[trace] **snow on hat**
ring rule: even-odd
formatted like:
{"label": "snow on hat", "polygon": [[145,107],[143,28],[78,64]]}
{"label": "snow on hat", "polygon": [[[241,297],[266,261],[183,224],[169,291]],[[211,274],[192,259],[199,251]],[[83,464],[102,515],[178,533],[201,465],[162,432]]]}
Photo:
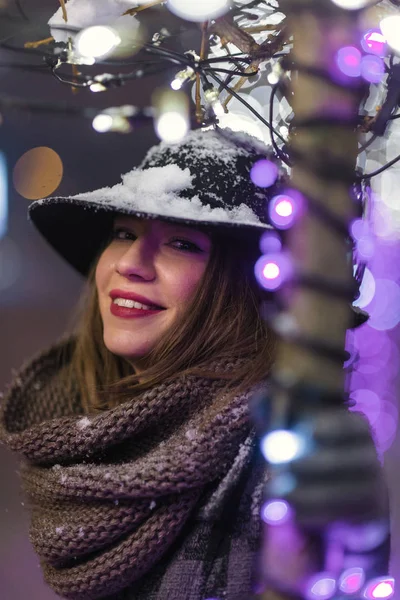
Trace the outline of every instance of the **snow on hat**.
{"label": "snow on hat", "polygon": [[59,254],[83,275],[87,275],[92,264],[109,234],[116,212],[144,218],[159,219],[193,225],[228,228],[237,234],[247,232],[257,241],[261,232],[271,228],[268,222],[268,203],[286,178],[286,171],[278,165],[278,176],[274,185],[266,189],[254,185],[250,176],[251,167],[259,160],[266,158],[276,163],[272,150],[254,138],[246,134],[217,130],[196,130],[190,132],[181,142],[173,145],[162,142],[149,150],[140,166],[121,176],[123,181],[115,185],[67,197],[51,197],[33,202],[29,208],[29,217],[40,232]]}

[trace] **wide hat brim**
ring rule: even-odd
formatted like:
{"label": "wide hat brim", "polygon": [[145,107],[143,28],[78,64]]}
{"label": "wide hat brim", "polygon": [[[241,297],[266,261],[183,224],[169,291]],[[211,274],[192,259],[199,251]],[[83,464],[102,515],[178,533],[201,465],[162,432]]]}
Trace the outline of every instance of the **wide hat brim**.
{"label": "wide hat brim", "polygon": [[86,277],[109,236],[116,213],[147,219],[160,219],[192,226],[198,225],[209,229],[218,228],[229,230],[239,239],[244,241],[252,239],[257,244],[261,233],[272,229],[269,224],[243,223],[212,220],[208,221],[149,212],[124,208],[111,204],[106,206],[95,201],[90,201],[68,197],[54,197],[31,203],[28,213],[29,218],[47,241],[67,262],[81,274]]}

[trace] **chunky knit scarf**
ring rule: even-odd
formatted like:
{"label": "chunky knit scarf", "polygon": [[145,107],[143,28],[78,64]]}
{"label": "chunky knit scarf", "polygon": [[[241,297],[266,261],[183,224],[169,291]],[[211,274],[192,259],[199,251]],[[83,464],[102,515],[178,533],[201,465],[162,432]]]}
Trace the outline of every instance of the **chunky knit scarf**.
{"label": "chunky knit scarf", "polygon": [[[188,376],[145,392],[132,400],[100,413],[83,415],[78,395],[68,398],[59,381],[59,372],[66,366],[59,364],[57,358],[60,347],[72,349],[72,339],[56,345],[23,366],[15,378],[2,404],[0,423],[0,438],[14,451],[22,455],[21,476],[32,511],[31,540],[40,558],[46,581],[60,596],[74,600],[131,598],[137,600],[198,600],[224,596],[231,600],[248,600],[251,593],[251,571],[259,534],[259,503],[265,475],[264,465],[255,455],[254,437],[250,431],[248,415],[249,392],[227,401],[221,392],[224,381]],[[239,360],[215,365],[228,371],[237,368]]]}

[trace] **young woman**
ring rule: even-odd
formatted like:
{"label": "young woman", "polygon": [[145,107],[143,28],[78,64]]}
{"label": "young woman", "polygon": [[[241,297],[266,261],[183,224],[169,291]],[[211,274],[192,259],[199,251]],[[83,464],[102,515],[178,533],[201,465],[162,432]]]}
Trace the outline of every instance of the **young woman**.
{"label": "young woman", "polygon": [[274,356],[274,336],[261,316],[262,293],[254,277],[254,264],[259,255],[259,237],[266,229],[266,192],[250,181],[251,166],[269,151],[240,136],[232,140],[213,131],[190,133],[180,145],[162,144],[150,150],[141,166],[122,176],[122,184],[69,198],[51,198],[31,204],[30,217],[52,246],[89,280],[76,331],[23,367],[8,392],[2,414],[2,435],[11,448],[27,458],[21,474],[32,509],[31,540],[40,557],[46,580],[60,596],[73,599],[106,598],[165,599],[248,598],[252,589],[252,574],[260,533],[259,509],[266,467],[255,455],[255,443],[248,412],[249,397],[267,379]]}
{"label": "young woman", "polygon": [[[73,600],[107,599],[148,600],[249,600],[255,590],[255,560],[261,542],[260,508],[267,475],[265,463],[259,456],[249,413],[249,400],[266,382],[274,359],[275,339],[262,317],[263,292],[254,279],[254,264],[260,254],[259,237],[268,229],[266,205],[276,186],[264,190],[251,183],[250,171],[255,162],[268,156],[270,151],[244,136],[231,137],[216,131],[194,131],[178,145],[160,144],[149,151],[141,166],[124,175],[121,184],[68,198],[52,198],[32,203],[29,216],[50,244],[74,267],[89,281],[75,330],[50,349],[24,365],[8,391],[2,407],[0,433],[7,445],[25,458],[20,471],[32,511],[31,540],[40,557],[45,579],[58,595]],[[364,479],[370,471],[360,469],[371,456],[371,443],[352,466]],[[324,496],[316,490],[315,504],[318,515]],[[345,485],[350,477],[345,464],[342,479]],[[359,438],[367,445],[364,427]],[[342,490],[340,477],[336,481],[337,491]],[[277,186],[284,175],[278,170]]]}

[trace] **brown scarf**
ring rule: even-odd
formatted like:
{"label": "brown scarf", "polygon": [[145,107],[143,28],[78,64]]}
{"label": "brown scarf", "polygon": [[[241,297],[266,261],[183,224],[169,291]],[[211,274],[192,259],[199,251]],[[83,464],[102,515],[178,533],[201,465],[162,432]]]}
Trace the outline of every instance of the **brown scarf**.
{"label": "brown scarf", "polygon": [[[164,556],[179,536],[193,511],[201,508],[231,471],[241,446],[249,434],[248,402],[251,392],[238,395],[228,402],[220,392],[226,382],[185,375],[172,383],[161,385],[103,413],[83,415],[78,397],[68,398],[58,382],[60,366],[55,358],[58,344],[21,368],[3,402],[0,421],[0,437],[11,449],[24,457],[21,474],[26,492],[32,508],[31,540],[40,557],[46,581],[61,596],[76,600],[112,597],[143,577]],[[214,366],[227,371],[237,369],[243,358]]]}

